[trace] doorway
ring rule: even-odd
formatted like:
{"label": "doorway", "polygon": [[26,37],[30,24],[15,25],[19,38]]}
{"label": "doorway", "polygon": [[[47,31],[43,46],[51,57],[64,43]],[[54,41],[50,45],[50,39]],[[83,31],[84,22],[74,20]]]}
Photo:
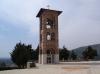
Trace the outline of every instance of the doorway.
{"label": "doorway", "polygon": [[52,51],[54,50],[47,50],[47,64],[51,64],[54,63],[54,53]]}

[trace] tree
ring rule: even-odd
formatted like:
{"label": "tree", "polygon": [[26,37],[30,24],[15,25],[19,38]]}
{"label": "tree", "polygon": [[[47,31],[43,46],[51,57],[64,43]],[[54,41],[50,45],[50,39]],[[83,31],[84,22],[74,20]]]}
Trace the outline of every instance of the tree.
{"label": "tree", "polygon": [[39,44],[36,49],[34,51],[33,57],[34,61],[38,61],[39,51]]}
{"label": "tree", "polygon": [[64,45],[62,49],[60,49],[59,54],[60,52],[59,56],[60,60],[68,60],[69,55],[70,51],[69,52],[65,46]]}
{"label": "tree", "polygon": [[94,49],[90,46],[88,46],[86,50],[85,48],[85,52],[84,50],[82,54],[84,56],[82,57],[86,60],[93,59],[95,58],[96,55],[97,57],[97,50]]}
{"label": "tree", "polygon": [[11,55],[11,58],[13,62],[17,65],[18,65],[19,68],[24,68],[24,66],[26,66],[27,61],[32,60],[34,59],[33,54],[34,56],[34,50],[33,50],[31,45],[25,45],[23,42],[23,45],[20,41],[20,43],[17,43],[10,55]]}
{"label": "tree", "polygon": [[73,49],[71,52],[71,58],[72,60],[76,60],[77,58],[77,56],[75,52],[74,51]]}
{"label": "tree", "polygon": [[38,62],[39,52],[39,45],[38,45],[35,51],[36,55],[35,54],[35,58]]}

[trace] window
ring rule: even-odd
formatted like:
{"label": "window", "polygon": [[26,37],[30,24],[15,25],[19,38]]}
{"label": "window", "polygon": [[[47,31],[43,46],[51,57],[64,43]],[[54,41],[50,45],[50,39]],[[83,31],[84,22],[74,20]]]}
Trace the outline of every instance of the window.
{"label": "window", "polygon": [[49,29],[52,27],[50,25],[46,25],[46,28]]}
{"label": "window", "polygon": [[48,18],[46,20],[46,28],[49,29],[53,26],[53,21]]}
{"label": "window", "polygon": [[51,33],[47,32],[46,37],[47,40],[55,40],[55,33],[53,32]]}
{"label": "window", "polygon": [[51,36],[49,35],[47,35],[47,40],[51,40]]}
{"label": "window", "polygon": [[47,37],[47,40],[51,40],[51,36],[49,32],[48,31],[46,37],[47,35],[46,39]]}
{"label": "window", "polygon": [[51,33],[51,40],[55,40],[55,33]]}
{"label": "window", "polygon": [[51,54],[51,52],[48,48],[47,53],[47,54]]}
{"label": "window", "polygon": [[55,33],[51,33],[51,36],[54,37],[55,37]]}

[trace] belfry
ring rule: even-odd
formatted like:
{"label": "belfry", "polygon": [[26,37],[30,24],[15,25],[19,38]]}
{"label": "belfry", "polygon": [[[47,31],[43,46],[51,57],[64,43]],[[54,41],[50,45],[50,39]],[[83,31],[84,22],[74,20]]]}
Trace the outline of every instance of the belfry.
{"label": "belfry", "polygon": [[40,23],[40,36],[39,40],[40,38],[39,43],[39,63],[42,64],[54,64],[59,63],[59,37],[58,32],[59,34],[58,29],[58,16],[63,12],[61,11],[60,11],[48,9],[41,8],[39,12],[36,17],[39,17]]}

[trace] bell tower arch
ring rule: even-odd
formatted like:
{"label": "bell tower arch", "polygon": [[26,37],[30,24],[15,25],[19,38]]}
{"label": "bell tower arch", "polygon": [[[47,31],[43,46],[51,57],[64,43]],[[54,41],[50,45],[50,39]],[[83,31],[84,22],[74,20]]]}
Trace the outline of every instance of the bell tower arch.
{"label": "bell tower arch", "polygon": [[58,17],[62,12],[63,11],[58,11],[54,10],[41,8],[38,14],[37,13],[37,17],[39,17],[40,21],[40,34],[39,49],[39,63],[42,64],[48,64],[59,63],[59,48],[58,50],[59,46],[59,41],[58,37],[59,39],[58,34]]}

